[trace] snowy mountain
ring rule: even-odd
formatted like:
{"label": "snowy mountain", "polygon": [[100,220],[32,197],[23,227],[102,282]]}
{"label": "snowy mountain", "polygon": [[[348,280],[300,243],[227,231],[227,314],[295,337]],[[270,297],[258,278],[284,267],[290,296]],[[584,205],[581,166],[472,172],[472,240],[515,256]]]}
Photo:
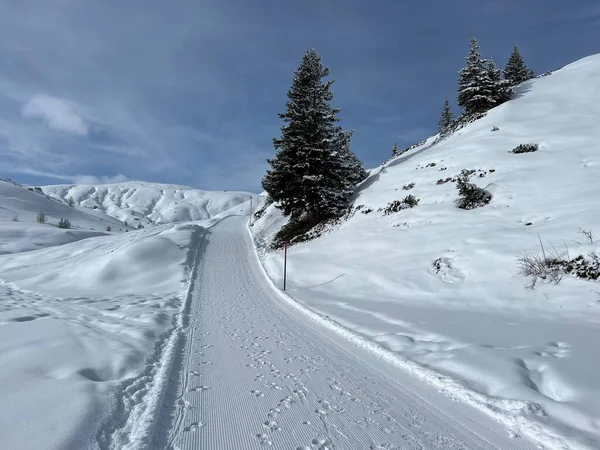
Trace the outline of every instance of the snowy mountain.
{"label": "snowy mountain", "polygon": [[67,204],[70,198],[81,207],[100,212],[132,225],[152,223],[169,223],[187,221],[206,220],[223,213],[250,199],[252,195],[246,192],[210,191],[200,190],[184,186],[137,182],[100,185],[52,186],[40,187],[45,194]]}
{"label": "snowy mountain", "polygon": [[[457,399],[473,404],[510,426],[515,437],[525,433],[550,448],[600,448],[600,354],[596,343],[600,340],[600,283],[564,275],[559,284],[538,281],[534,289],[525,288],[532,282],[518,273],[517,258],[525,252],[540,253],[540,238],[546,252],[566,260],[600,251],[600,54],[579,61],[549,75],[519,85],[514,99],[488,112],[486,116],[442,139],[435,135],[413,149],[371,171],[369,178],[358,187],[352,216],[317,239],[290,247],[288,254],[288,295],[349,332],[374,343],[381,352]],[[281,287],[283,275],[283,252],[266,250],[273,237],[286,221],[272,205],[252,228],[267,273]],[[471,210],[457,209],[456,177],[465,169],[472,172],[469,180],[493,195],[489,205]],[[385,208],[411,194],[420,201],[416,207],[385,214]],[[537,152],[516,154],[511,151],[520,144],[538,144]],[[598,240],[588,239],[582,231],[594,232]]]}
{"label": "snowy mountain", "polygon": [[[89,237],[107,234],[106,230],[109,226],[115,231],[128,229],[124,223],[99,211],[90,211],[76,206],[71,208],[67,203],[56,200],[44,194],[40,188],[27,188],[7,180],[0,180],[0,246],[0,254],[28,251],[50,246],[60,245]],[[61,218],[70,220],[72,229],[58,229],[58,223]],[[37,216],[41,211],[46,215],[47,223],[43,225],[37,223]]]}

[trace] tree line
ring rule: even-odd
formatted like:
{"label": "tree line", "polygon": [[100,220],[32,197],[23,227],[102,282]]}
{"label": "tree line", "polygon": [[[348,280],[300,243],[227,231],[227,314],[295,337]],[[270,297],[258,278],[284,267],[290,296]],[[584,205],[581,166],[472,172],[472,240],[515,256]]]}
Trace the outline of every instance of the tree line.
{"label": "tree line", "polygon": [[[534,72],[528,68],[517,46],[514,46],[513,50],[504,69],[498,69],[491,58],[483,59],[477,38],[472,37],[466,66],[459,71],[457,104],[462,108],[466,116],[483,113],[511,99],[515,86],[534,77]],[[451,110],[450,102],[447,98],[443,105],[440,119],[438,124],[440,133],[444,133],[455,122],[455,117]]]}
{"label": "tree line", "polygon": [[[291,218],[290,223],[309,225],[296,228],[300,234],[320,222],[343,215],[348,209],[356,185],[366,178],[367,174],[362,164],[351,149],[352,131],[344,130],[340,125],[339,113],[341,109],[332,106],[333,94],[330,90],[334,80],[326,80],[330,70],[325,66],[315,49],[306,51],[298,68],[295,72],[292,84],[287,94],[286,110],[278,116],[283,122],[281,136],[273,139],[275,158],[267,160],[270,166],[262,180],[262,186],[277,208]],[[463,117],[482,113],[509,100],[514,86],[533,77],[534,73],[526,65],[516,45],[504,70],[498,69],[492,59],[483,59],[476,38],[472,38],[466,65],[459,73],[457,103],[464,110]],[[446,131],[456,122],[450,103],[447,99],[443,106],[439,126],[440,134]],[[401,154],[394,144],[393,155]]]}

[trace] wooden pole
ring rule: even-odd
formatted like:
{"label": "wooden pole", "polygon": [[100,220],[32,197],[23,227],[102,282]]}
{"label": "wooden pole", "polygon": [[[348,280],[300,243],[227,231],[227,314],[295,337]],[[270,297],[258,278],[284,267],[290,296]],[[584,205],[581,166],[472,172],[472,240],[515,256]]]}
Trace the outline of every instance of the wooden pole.
{"label": "wooden pole", "polygon": [[250,201],[250,212],[249,225],[252,226],[252,221],[253,203],[253,199],[251,196]]}
{"label": "wooden pole", "polygon": [[284,275],[283,288],[284,292],[286,290],[287,270],[287,255],[288,243],[287,240],[284,244]]}

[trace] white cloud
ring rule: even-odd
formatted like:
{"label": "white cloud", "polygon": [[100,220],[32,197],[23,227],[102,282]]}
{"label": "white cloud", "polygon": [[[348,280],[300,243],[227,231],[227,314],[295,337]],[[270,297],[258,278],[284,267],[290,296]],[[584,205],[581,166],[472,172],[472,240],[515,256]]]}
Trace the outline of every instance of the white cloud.
{"label": "white cloud", "polygon": [[24,118],[40,119],[47,123],[49,127],[55,130],[61,131],[78,135],[87,135],[89,130],[88,126],[85,122],[75,111],[73,106],[65,100],[44,94],[40,94],[33,97],[24,105],[21,112]]}
{"label": "white cloud", "polygon": [[99,177],[91,175],[81,175],[79,174],[73,177],[73,183],[81,185],[90,185],[105,184],[125,182],[129,180],[125,175],[119,174],[112,176],[101,176]]}

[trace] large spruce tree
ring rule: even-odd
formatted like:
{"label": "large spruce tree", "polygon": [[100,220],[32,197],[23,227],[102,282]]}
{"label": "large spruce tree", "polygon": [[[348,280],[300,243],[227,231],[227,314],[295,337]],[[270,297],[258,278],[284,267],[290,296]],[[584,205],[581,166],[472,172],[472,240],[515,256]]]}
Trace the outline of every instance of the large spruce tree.
{"label": "large spruce tree", "polygon": [[341,109],[331,107],[333,95],[330,89],[334,81],[323,81],[329,74],[329,69],[323,66],[321,59],[314,49],[305,53],[287,95],[286,112],[278,115],[284,121],[281,137],[273,140],[276,151],[275,159],[267,160],[271,166],[262,180],[262,186],[286,216],[291,214],[293,218],[310,217],[314,223],[326,218],[338,215],[347,209],[355,184],[363,179],[366,175],[360,162],[350,149],[351,133],[343,130],[338,124],[337,114]]}
{"label": "large spruce tree", "polygon": [[510,56],[504,71],[504,77],[508,82],[511,87],[528,80],[534,77],[534,71],[528,68],[517,46],[514,46],[513,50]]}
{"label": "large spruce tree", "polygon": [[450,126],[454,120],[454,115],[452,112],[450,103],[448,99],[446,99],[443,105],[440,119],[438,123],[439,127],[439,132],[444,133]]}

